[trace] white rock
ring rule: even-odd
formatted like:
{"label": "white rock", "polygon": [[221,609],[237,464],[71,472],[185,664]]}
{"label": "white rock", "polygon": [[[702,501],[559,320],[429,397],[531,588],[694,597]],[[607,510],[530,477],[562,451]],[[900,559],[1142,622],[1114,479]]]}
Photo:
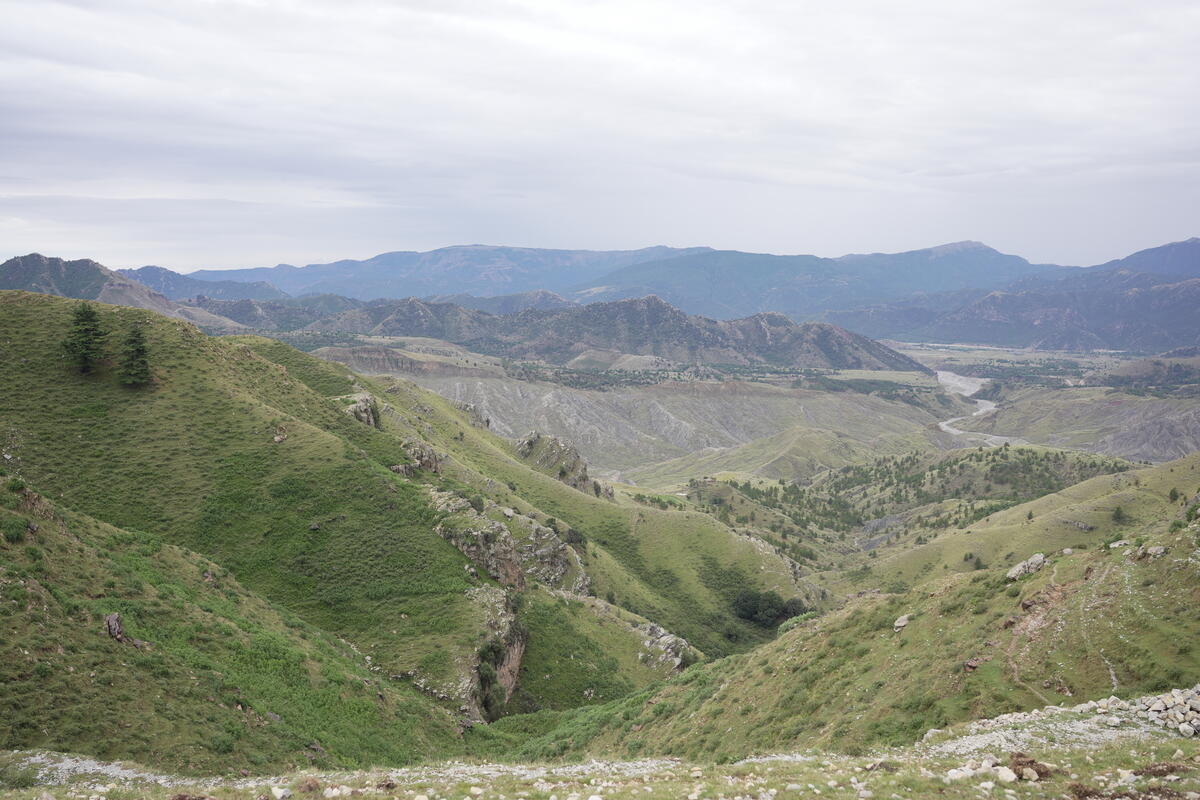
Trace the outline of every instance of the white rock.
{"label": "white rock", "polygon": [[1018,780],[1016,773],[1007,766],[1000,766],[995,769],[996,776],[1002,783],[1012,783]]}
{"label": "white rock", "polygon": [[484,794],[484,789],[480,787],[476,786],[469,787],[469,793],[474,796],[479,796]]}
{"label": "white rock", "polygon": [[1188,737],[1194,736],[1196,732],[1196,728],[1191,724],[1187,723],[1183,723],[1178,726],[1179,733]]}
{"label": "white rock", "polygon": [[1035,782],[1039,779],[1038,773],[1030,767],[1024,767],[1021,772],[1021,777],[1025,780]]}
{"label": "white rock", "polygon": [[271,793],[276,800],[284,800],[292,795],[291,789],[285,787],[273,786],[271,789]]}

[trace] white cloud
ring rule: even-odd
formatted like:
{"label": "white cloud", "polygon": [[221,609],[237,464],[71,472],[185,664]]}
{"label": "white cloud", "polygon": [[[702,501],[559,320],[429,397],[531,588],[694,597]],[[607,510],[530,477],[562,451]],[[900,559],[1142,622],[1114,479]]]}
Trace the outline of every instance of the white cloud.
{"label": "white cloud", "polygon": [[811,2],[515,0],[511,2],[263,0],[53,2],[0,0],[0,233],[7,255],[36,250],[123,265],[155,262],[180,268],[310,261],[477,241],[551,246],[626,247],[660,242],[821,254],[907,248],[972,237],[1037,260],[1086,264],[1196,233],[1194,211],[1200,196],[1200,7],[1191,1],[962,3],[949,0]]}

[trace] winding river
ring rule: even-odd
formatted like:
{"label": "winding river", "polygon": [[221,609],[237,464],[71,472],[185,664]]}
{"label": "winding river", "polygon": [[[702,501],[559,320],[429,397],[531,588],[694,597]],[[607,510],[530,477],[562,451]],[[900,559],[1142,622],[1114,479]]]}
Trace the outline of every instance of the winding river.
{"label": "winding river", "polygon": [[[939,370],[936,374],[937,380],[948,392],[961,395],[968,398],[982,388],[986,380],[957,374],[952,372]],[[986,446],[1000,446],[1006,443],[1015,445],[1028,443],[1024,440],[1016,437],[1008,437],[963,430],[953,425],[969,416],[960,416],[943,421],[938,424],[940,430],[956,436],[978,437]],[[995,412],[996,403],[982,399],[975,399],[977,408],[970,417],[979,417]]]}

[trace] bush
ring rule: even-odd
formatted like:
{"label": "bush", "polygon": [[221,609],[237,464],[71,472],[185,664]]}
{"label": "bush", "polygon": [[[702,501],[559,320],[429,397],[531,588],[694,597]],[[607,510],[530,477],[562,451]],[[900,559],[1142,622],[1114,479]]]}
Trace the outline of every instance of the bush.
{"label": "bush", "polygon": [[5,541],[11,544],[21,543],[24,540],[27,527],[26,523],[22,518],[16,517],[5,517],[0,524],[0,529],[3,533],[3,537]]}
{"label": "bush", "polygon": [[0,768],[0,788],[11,789],[27,789],[36,786],[38,777],[36,771],[31,768],[12,764]]}

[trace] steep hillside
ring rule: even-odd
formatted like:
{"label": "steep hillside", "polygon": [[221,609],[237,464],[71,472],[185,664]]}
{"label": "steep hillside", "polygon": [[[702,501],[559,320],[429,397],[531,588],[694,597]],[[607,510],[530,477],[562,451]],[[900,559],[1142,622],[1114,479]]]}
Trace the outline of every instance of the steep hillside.
{"label": "steep hillside", "polygon": [[[927,400],[913,402],[857,392],[833,392],[738,381],[667,381],[646,386],[623,386],[596,391],[485,374],[479,368],[455,367],[464,374],[454,375],[448,367],[426,370],[404,362],[370,361],[362,353],[357,364],[408,377],[457,403],[472,405],[498,434],[515,439],[534,429],[570,440],[598,474],[653,487],[670,486],[701,475],[737,471],[791,479],[810,476],[824,466],[839,466],[886,452],[896,454],[933,447],[939,434],[931,428],[937,420],[966,412],[952,400],[929,389]],[[348,357],[326,351],[325,356],[337,359]]]}
{"label": "steep hillside", "polygon": [[244,768],[257,771],[322,766],[368,766],[381,761],[400,763],[456,752],[461,746],[453,715],[409,686],[392,681],[349,645],[245,589],[228,570],[185,549],[166,543],[162,535],[117,529],[80,514],[65,511],[10,477],[0,493],[0,596],[4,601],[0,619],[0,748],[56,748],[103,758],[128,759],[190,774],[222,773]]}
{"label": "steep hillside", "polygon": [[192,279],[209,280],[266,281],[293,295],[320,293],[339,294],[363,300],[467,292],[481,297],[539,290],[562,291],[578,283],[623,266],[699,251],[705,248],[676,249],[659,246],[627,251],[558,250],[480,245],[445,247],[427,252],[398,251],[381,254],[366,260],[349,260],[299,267],[283,264],[270,268],[222,270],[201,270],[188,274]]}
{"label": "steep hillside", "polygon": [[[551,731],[524,747],[527,757],[576,752],[732,757],[823,744],[856,751],[866,745],[912,743],[929,729],[978,716],[1118,694],[1129,697],[1195,683],[1200,676],[1200,655],[1191,644],[1200,634],[1200,622],[1192,611],[1197,599],[1200,528],[1195,505],[1200,499],[1200,455],[1169,464],[1116,476],[1103,476],[998,514],[963,531],[948,531],[921,546],[881,555],[857,573],[862,585],[879,586],[905,579],[912,586],[893,593],[870,589],[836,613],[795,625],[777,640],[755,651],[698,667],[658,688],[603,706],[562,715]],[[1039,552],[1045,560],[1013,569]],[[982,568],[963,555],[981,555]]]}
{"label": "steep hillside", "polygon": [[[789,559],[761,541],[738,536],[707,515],[623,506],[592,491],[584,493],[520,461],[514,449],[441,398],[403,381],[373,382],[274,341],[251,337],[208,338],[192,326],[136,309],[98,305],[102,325],[117,336],[135,322],[146,330],[154,382],[138,391],[121,386],[107,364],[87,376],[72,372],[58,348],[75,303],[46,295],[0,292],[0,340],[11,357],[0,361],[4,464],[63,504],[123,529],[146,531],[212,559],[247,587],[289,613],[357,647],[390,680],[411,684],[458,714],[466,724],[520,709],[599,702],[668,674],[683,664],[660,651],[722,655],[770,638],[771,630],[739,619],[731,608],[736,585],[751,585],[789,597],[811,595]],[[599,648],[613,658],[617,671],[581,672],[569,654]],[[540,669],[572,677],[555,684],[521,668],[526,651]],[[566,592],[584,605],[564,606],[544,602],[545,592]],[[584,600],[593,594],[625,609],[618,616]],[[659,625],[661,646],[647,643],[649,623]]]}
{"label": "steep hillside", "polygon": [[1195,396],[1128,391],[1118,388],[1083,386],[1056,388],[1016,385],[1008,390],[1002,383],[993,396],[1000,401],[997,410],[989,415],[966,419],[957,424],[968,430],[1001,435],[1019,435],[1027,441],[1050,446],[1086,450],[1136,461],[1164,462],[1200,450],[1200,404]]}
{"label": "steep hillside", "polygon": [[180,305],[141,284],[90,260],[67,261],[57,258],[49,258],[36,253],[11,259],[0,265],[0,290],[19,290],[135,307],[151,310],[166,316],[184,319],[213,330],[228,331],[238,328],[238,324],[203,310]]}
{"label": "steep hillside", "polygon": [[159,266],[145,266],[137,269],[122,269],[117,272],[173,300],[184,300],[201,296],[224,300],[269,300],[287,298],[287,294],[262,281],[244,282],[228,280],[201,281]]}
{"label": "steep hillside", "polygon": [[338,331],[377,336],[418,336],[447,340],[482,353],[521,359],[540,359],[561,365],[590,350],[656,356],[678,363],[742,364],[762,363],[801,368],[895,369],[927,372],[920,364],[874,341],[824,323],[795,324],[780,314],[766,314],[725,322],[685,314],[655,296],[553,311],[528,310],[514,315],[494,316],[452,305],[427,303],[414,299],[375,303],[321,319],[308,327],[309,331]]}

